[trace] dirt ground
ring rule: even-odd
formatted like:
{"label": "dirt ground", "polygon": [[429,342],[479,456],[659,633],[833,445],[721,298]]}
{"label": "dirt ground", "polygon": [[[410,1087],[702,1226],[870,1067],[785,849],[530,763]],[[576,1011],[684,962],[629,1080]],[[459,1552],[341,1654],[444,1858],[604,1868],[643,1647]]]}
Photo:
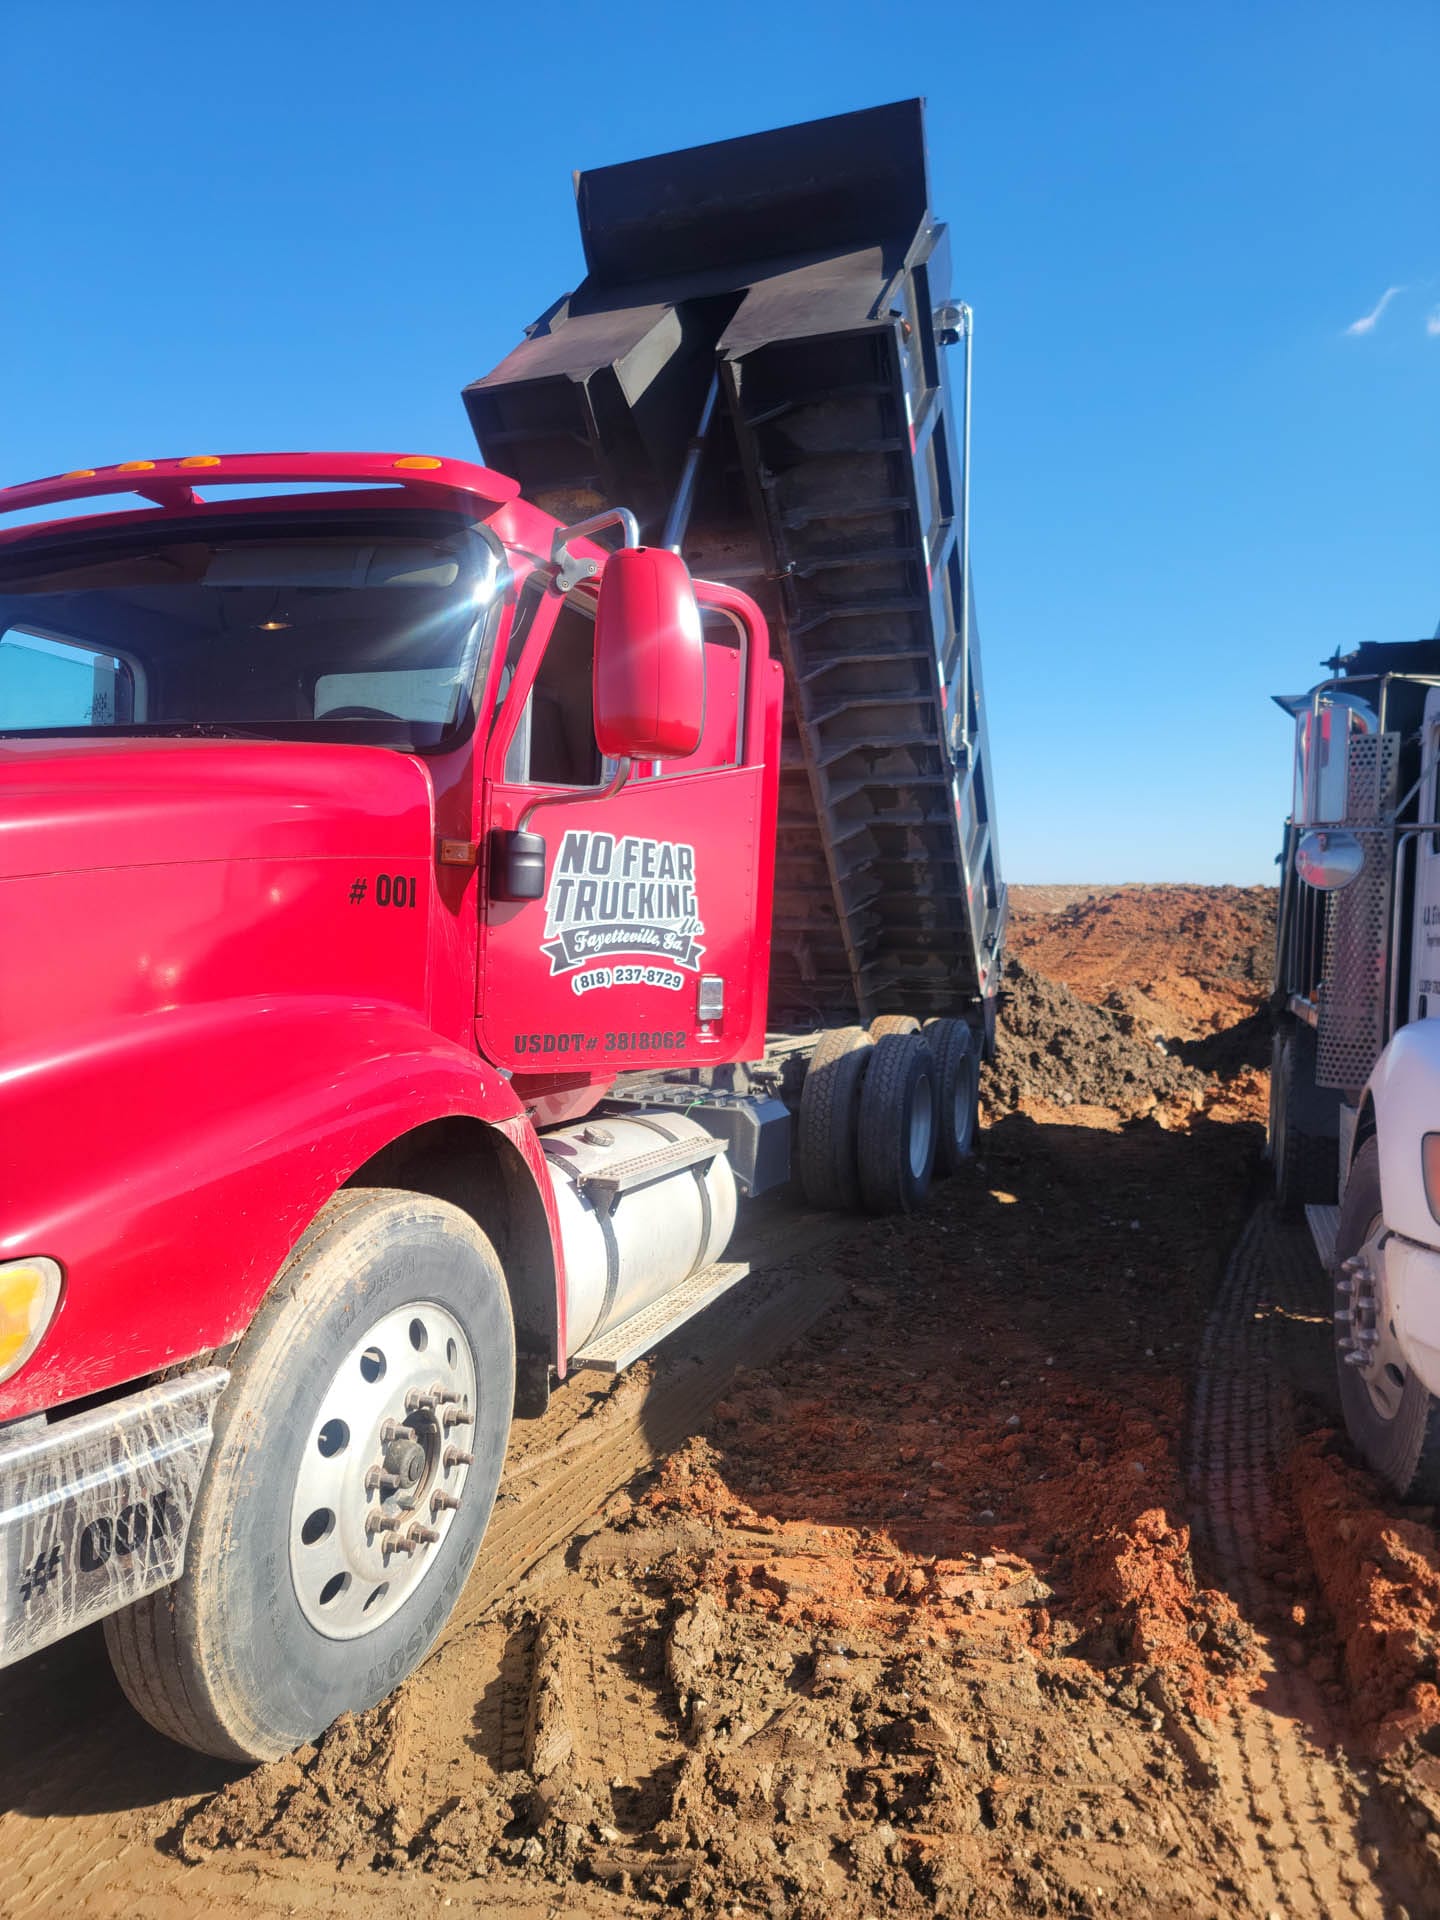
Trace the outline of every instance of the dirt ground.
{"label": "dirt ground", "polygon": [[686,1334],[615,1389],[567,1388],[540,1431],[522,1432],[473,1593],[441,1648],[389,1703],[290,1759],[242,1774],[178,1755],[127,1719],[87,1641],[28,1663],[0,1715],[0,1911],[144,1915],[383,1912],[625,1915],[663,1910],[730,1916],[1298,1915],[1440,1914],[1440,1552],[1431,1511],[1396,1509],[1355,1466],[1335,1430],[1325,1287],[1303,1235],[1264,1200],[1262,1039],[1271,895],[1260,889],[1018,890],[1004,1035],[985,1087],[987,1125],[978,1160],[911,1220],[837,1223],[796,1210],[767,1224],[751,1332]]}

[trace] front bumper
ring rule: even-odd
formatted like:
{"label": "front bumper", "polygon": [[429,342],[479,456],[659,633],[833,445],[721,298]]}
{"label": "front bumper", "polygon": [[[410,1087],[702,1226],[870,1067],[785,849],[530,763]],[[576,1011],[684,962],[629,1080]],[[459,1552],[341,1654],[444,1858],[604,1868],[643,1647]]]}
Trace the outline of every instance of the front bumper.
{"label": "front bumper", "polygon": [[186,1540],[211,1441],[214,1404],[230,1375],[221,1368],[205,1368],[50,1424],[25,1426],[8,1437],[0,1430],[0,1668],[174,1581],[183,1572]]}

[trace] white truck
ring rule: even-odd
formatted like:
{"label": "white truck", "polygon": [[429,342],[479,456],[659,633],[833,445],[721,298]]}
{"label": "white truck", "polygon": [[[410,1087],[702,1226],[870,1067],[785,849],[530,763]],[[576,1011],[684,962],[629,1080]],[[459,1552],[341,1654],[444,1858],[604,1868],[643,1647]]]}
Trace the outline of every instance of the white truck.
{"label": "white truck", "polygon": [[1440,637],[1365,646],[1326,663],[1331,675],[1304,695],[1275,697],[1296,723],[1294,800],[1283,849],[1276,959],[1269,1151],[1279,1204],[1304,1213],[1334,1288],[1334,1329],[1341,1402],[1350,1437],[1371,1466],[1405,1499],[1440,1499]]}

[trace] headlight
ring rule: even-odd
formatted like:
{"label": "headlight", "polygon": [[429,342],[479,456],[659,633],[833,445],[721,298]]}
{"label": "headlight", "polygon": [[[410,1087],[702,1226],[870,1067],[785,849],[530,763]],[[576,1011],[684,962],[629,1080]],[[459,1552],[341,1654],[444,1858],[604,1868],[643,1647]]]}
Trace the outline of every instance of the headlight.
{"label": "headlight", "polygon": [[0,1263],[0,1383],[8,1379],[31,1357],[52,1320],[61,1298],[62,1270],[56,1261],[44,1257]]}

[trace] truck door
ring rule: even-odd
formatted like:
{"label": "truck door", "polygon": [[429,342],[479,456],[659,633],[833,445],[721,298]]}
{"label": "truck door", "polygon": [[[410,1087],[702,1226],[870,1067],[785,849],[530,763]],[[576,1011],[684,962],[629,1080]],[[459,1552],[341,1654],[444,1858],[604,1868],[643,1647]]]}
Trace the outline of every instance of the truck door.
{"label": "truck door", "polygon": [[685,761],[634,766],[624,783],[598,753],[592,720],[593,602],[581,591],[559,605],[554,594],[538,607],[486,753],[485,823],[490,830],[524,827],[545,838],[544,898],[516,903],[493,897],[488,860],[482,894],[479,1030],[483,1053],[518,1075],[568,1075],[745,1058],[760,1050],[768,969],[775,782],[766,777],[766,677],[765,636],[713,606],[705,613],[706,723],[699,750]]}
{"label": "truck door", "polygon": [[1415,888],[1410,973],[1409,1020],[1440,1016],[1440,687],[1427,692],[1423,718],[1422,785],[1418,800],[1418,820],[1438,826],[1436,831],[1415,836]]}

